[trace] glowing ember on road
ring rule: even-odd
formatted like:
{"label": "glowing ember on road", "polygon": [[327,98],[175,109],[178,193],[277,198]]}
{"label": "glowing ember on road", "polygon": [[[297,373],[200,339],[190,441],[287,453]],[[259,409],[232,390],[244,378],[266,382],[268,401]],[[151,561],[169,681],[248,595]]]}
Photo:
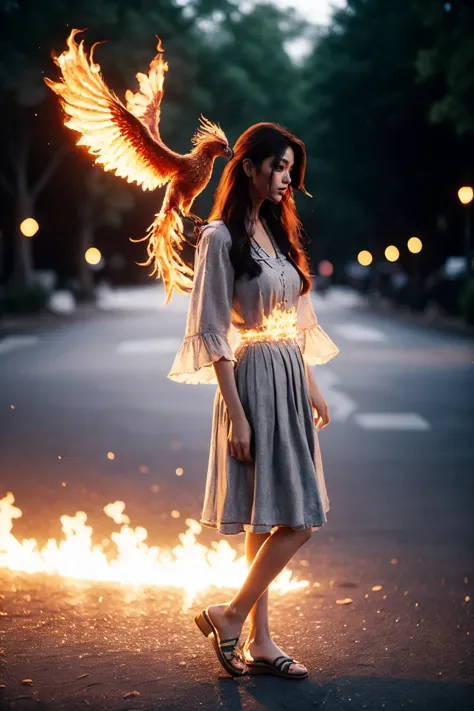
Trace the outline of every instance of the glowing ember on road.
{"label": "glowing ember on road", "polygon": [[[147,545],[147,530],[140,526],[133,528],[129,525],[130,519],[124,514],[125,502],[117,501],[104,507],[104,513],[121,526],[119,531],[112,532],[110,537],[115,547],[114,551],[104,550],[104,543],[97,545],[92,544],[93,528],[87,525],[87,514],[79,510],[73,517],[66,515],[60,517],[64,538],[59,541],[51,539],[40,549],[35,538],[18,540],[12,533],[13,521],[22,516],[22,511],[14,505],[15,498],[11,492],[0,500],[0,567],[19,572],[55,574],[74,579],[115,582],[133,585],[146,585],[180,588],[185,594],[185,605],[189,605],[199,592],[210,586],[226,588],[238,588],[246,576],[247,569],[244,555],[238,558],[235,550],[224,540],[213,542],[209,548],[197,542],[197,536],[203,529],[198,522],[190,518],[186,519],[187,530],[179,535],[180,544],[169,550]],[[284,569],[269,588],[284,593],[307,587],[309,583],[303,580],[293,581],[291,571]]]}

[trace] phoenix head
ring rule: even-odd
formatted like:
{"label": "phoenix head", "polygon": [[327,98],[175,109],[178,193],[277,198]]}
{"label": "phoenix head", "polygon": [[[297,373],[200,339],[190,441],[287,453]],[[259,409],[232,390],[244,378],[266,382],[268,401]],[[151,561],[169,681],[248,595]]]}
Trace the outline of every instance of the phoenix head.
{"label": "phoenix head", "polygon": [[233,157],[233,152],[229,145],[228,140],[224,132],[218,124],[215,124],[201,115],[199,119],[201,125],[192,138],[191,141],[196,150],[200,151],[204,149],[213,157],[224,156],[229,158]]}

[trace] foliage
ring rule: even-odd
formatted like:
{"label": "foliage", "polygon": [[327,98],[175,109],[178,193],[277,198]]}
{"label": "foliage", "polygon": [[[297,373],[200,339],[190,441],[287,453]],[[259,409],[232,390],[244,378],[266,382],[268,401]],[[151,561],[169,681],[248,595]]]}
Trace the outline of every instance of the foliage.
{"label": "foliage", "polygon": [[422,260],[424,273],[434,270],[452,249],[454,254],[461,247],[457,224],[459,207],[453,199],[458,184],[468,172],[469,141],[458,139],[449,128],[431,125],[428,118],[433,100],[432,85],[418,82],[415,65],[420,48],[429,43],[429,32],[411,3],[394,3],[390,0],[348,0],[347,6],[336,13],[332,25],[320,37],[305,67],[305,103],[307,110],[301,116],[300,131],[306,138],[310,157],[307,187],[315,196],[314,217],[306,216],[306,221],[322,242],[320,251],[338,263],[348,258],[355,259],[360,249],[369,249],[378,261],[388,244],[395,244],[401,251],[400,263],[407,273],[411,270],[412,257],[406,248],[406,240],[413,235],[421,236],[424,246]]}
{"label": "foliage", "polygon": [[[472,3],[458,0],[447,13],[438,0],[348,0],[346,7],[337,11],[329,28],[319,28],[310,56],[301,64],[292,63],[286,51],[289,42],[314,31],[293,11],[282,12],[270,3],[241,3],[236,0],[142,0],[131,5],[127,0],[50,0],[46,2],[3,0],[0,6],[0,131],[5,140],[0,148],[0,200],[5,199],[0,227],[11,242],[16,222],[19,155],[23,155],[28,186],[40,185],[34,204],[40,223],[49,225],[47,239],[36,241],[35,259],[55,265],[65,278],[76,269],[70,256],[78,247],[80,222],[70,217],[94,215],[97,239],[105,256],[118,249],[126,256],[131,279],[141,276],[142,246],[127,241],[144,235],[152,211],[158,211],[163,193],[148,194],[118,179],[102,194],[93,196],[86,187],[93,160],[74,145],[78,137],[63,127],[58,102],[43,84],[42,76],[58,76],[49,52],[62,52],[70,27],[87,27],[86,43],[108,40],[95,51],[108,85],[123,99],[126,88],[136,89],[135,72],[145,71],[156,49],[155,33],[161,36],[170,68],[166,77],[161,129],[165,142],[180,153],[188,150],[200,113],[221,124],[232,143],[251,124],[267,119],[285,124],[306,142],[308,153],[307,187],[314,200],[297,195],[298,207],[311,242],[309,248],[312,260],[331,259],[340,274],[345,260],[354,259],[360,249],[370,249],[376,262],[384,259],[383,252],[389,242],[399,247],[401,268],[410,273],[413,261],[405,246],[408,236],[417,235],[422,238],[421,275],[435,270],[448,255],[463,252],[460,205],[455,194],[461,183],[472,182],[473,137],[471,132],[474,71],[470,70],[472,43]],[[203,217],[207,216],[223,161],[217,164],[210,186],[198,199],[194,210]],[[64,148],[65,158],[54,174],[44,168]],[[125,194],[134,202],[126,210],[121,208]],[[95,168],[98,183],[103,177],[99,168]],[[107,228],[113,221],[117,234]]]}
{"label": "foliage", "polygon": [[50,294],[40,283],[33,283],[21,289],[17,289],[7,288],[4,292],[0,292],[0,313],[24,314],[37,313],[44,311],[48,303]]}
{"label": "foliage", "polygon": [[474,5],[471,0],[459,0],[444,3],[437,0],[416,0],[415,7],[429,33],[428,45],[420,48],[416,63],[416,67],[420,80],[432,82],[435,93],[429,115],[433,122],[450,122],[459,134],[474,132]]}

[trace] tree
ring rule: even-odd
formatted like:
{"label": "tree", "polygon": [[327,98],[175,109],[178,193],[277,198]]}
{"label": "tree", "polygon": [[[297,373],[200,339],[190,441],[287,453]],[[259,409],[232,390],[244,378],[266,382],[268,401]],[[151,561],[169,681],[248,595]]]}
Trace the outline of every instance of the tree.
{"label": "tree", "polygon": [[[285,42],[305,31],[307,26],[296,14],[279,12],[273,5],[258,4],[244,12],[236,0],[191,0],[185,5],[174,0],[141,0],[138,5],[124,0],[82,0],[72,5],[65,0],[51,0],[47,4],[26,0],[18,2],[4,0],[0,7],[0,88],[1,92],[0,131],[8,137],[0,151],[1,187],[12,195],[17,213],[27,213],[36,207],[51,216],[49,239],[58,241],[58,250],[49,250],[56,255],[68,246],[60,227],[64,202],[57,211],[57,193],[78,201],[83,189],[75,190],[75,184],[81,185],[92,159],[74,146],[77,135],[62,127],[63,118],[59,111],[57,99],[42,82],[43,74],[56,78],[58,69],[51,62],[50,51],[62,52],[71,27],[88,27],[85,40],[88,47],[95,41],[108,41],[96,49],[95,56],[110,87],[123,99],[126,88],[136,87],[135,73],[146,69],[156,50],[155,33],[162,39],[170,69],[167,75],[160,128],[163,139],[174,151],[185,152],[191,148],[190,139],[197,127],[200,113],[221,123],[231,142],[252,123],[263,120],[277,120],[292,127],[301,108],[300,69],[292,63],[285,49]],[[24,240],[15,226],[13,274],[19,283],[28,283],[32,272],[31,241]],[[135,197],[138,224],[141,220],[141,205],[150,204],[158,210],[161,194],[137,194],[133,186],[125,185]],[[197,211],[204,217],[210,206],[213,188],[221,166],[216,166],[213,182],[197,203]],[[63,159],[58,172],[53,173],[62,155]],[[25,187],[22,193],[18,188],[21,182]]]}
{"label": "tree", "polygon": [[106,174],[96,168],[91,168],[85,177],[83,198],[78,203],[78,240],[77,259],[80,290],[80,297],[86,300],[93,299],[94,285],[91,270],[84,257],[87,250],[95,245],[95,234],[98,228],[104,225],[115,228],[121,227],[123,214],[131,209],[134,204],[133,196],[125,184],[118,180],[113,176]]}
{"label": "tree", "polygon": [[474,133],[474,4],[469,0],[460,0],[442,3],[437,0],[415,0],[415,7],[424,25],[429,31],[429,40],[425,46],[419,50],[416,65],[418,75],[421,81],[429,82],[434,86],[435,94],[429,113],[430,120],[435,123],[450,122],[459,134]]}
{"label": "tree", "polygon": [[[182,9],[169,0],[143,0],[140,9],[131,7],[125,0],[84,0],[74,8],[65,0],[51,0],[47,4],[28,1],[22,3],[4,0],[0,7],[0,100],[4,108],[0,122],[1,129],[5,138],[1,158],[0,185],[14,200],[13,267],[10,280],[18,289],[31,282],[33,275],[32,241],[24,239],[18,227],[24,218],[33,216],[38,198],[51,180],[57,168],[67,152],[70,143],[51,121],[51,109],[55,101],[43,81],[43,73],[56,74],[49,55],[52,48],[62,50],[71,26],[91,28],[88,39],[118,38],[108,59],[114,62],[115,77],[132,81],[134,61],[144,53],[143,36],[153,38],[150,27],[159,27],[163,34],[181,36],[181,31],[189,29],[189,22],[183,18]],[[156,47],[150,40],[147,62]],[[95,37],[99,30],[102,36]]]}
{"label": "tree", "polygon": [[[405,249],[408,236],[420,235],[428,249],[422,254],[426,270],[436,267],[450,249],[455,249],[458,236],[451,204],[452,185],[458,174],[465,146],[458,140],[449,126],[431,125],[427,119],[433,99],[433,86],[417,80],[415,64],[420,48],[430,42],[430,33],[410,3],[394,3],[389,0],[348,0],[346,7],[335,14],[333,23],[321,36],[306,64],[306,111],[300,120],[308,138],[309,162],[308,188],[315,196],[315,211],[312,224],[325,252],[341,266],[346,259],[354,259],[360,249],[370,249],[376,258],[382,257],[385,246],[390,243],[398,244],[401,251],[401,262],[408,269],[414,260]],[[438,226],[448,221],[448,233],[442,232]]]}

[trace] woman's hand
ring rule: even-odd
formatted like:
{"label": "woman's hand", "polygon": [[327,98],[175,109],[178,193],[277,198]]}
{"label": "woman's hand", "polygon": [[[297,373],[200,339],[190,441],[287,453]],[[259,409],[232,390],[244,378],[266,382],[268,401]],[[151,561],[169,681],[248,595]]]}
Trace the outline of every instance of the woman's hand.
{"label": "woman's hand", "polygon": [[244,411],[237,389],[235,378],[235,373],[233,364],[229,359],[222,358],[214,363],[215,372],[226,407],[230,422],[229,440],[231,456],[245,463],[249,463],[253,462],[251,455],[251,428]]}
{"label": "woman's hand", "polygon": [[319,431],[328,425],[330,421],[329,409],[328,405],[317,386],[312,388],[310,394],[313,407],[317,412],[314,420],[318,431]]}
{"label": "woman's hand", "polygon": [[234,457],[238,460],[249,464],[253,462],[250,451],[251,443],[251,428],[246,416],[239,416],[231,420],[229,438],[231,454]]}

